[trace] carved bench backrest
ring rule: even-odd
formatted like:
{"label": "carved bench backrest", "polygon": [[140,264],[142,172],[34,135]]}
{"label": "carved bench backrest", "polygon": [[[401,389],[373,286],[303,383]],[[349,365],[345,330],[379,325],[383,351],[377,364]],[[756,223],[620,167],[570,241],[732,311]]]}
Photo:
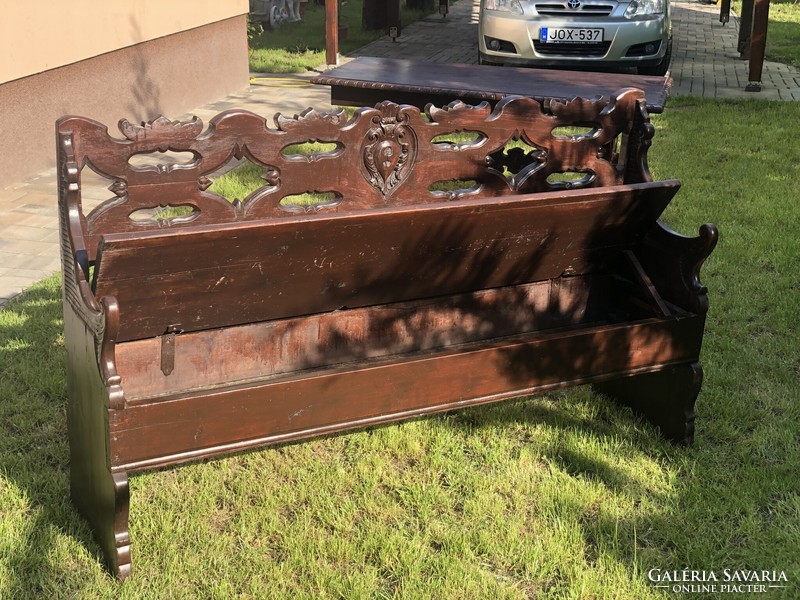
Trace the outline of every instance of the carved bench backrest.
{"label": "carved bench backrest", "polygon": [[[85,246],[89,261],[93,261],[101,234],[162,228],[247,221],[296,213],[358,210],[377,207],[402,206],[463,198],[474,198],[622,184],[626,167],[616,151],[619,137],[630,132],[634,119],[647,119],[642,91],[626,88],[610,99],[554,101],[545,106],[530,98],[508,97],[491,110],[487,103],[474,107],[457,102],[443,108],[429,107],[424,115],[417,108],[385,102],[375,107],[359,109],[351,119],[344,111],[321,113],[310,109],[294,119],[276,115],[274,129],[262,117],[242,110],[227,111],[213,118],[205,131],[199,118],[177,123],[162,117],[138,126],[123,120],[118,124],[123,138],[110,137],[106,125],[81,117],[64,117],[57,123],[62,212],[80,220],[78,245]],[[242,158],[260,167],[265,184],[240,200],[230,202],[208,189],[215,173]],[[87,168],[110,180],[114,196],[84,216],[81,204],[80,173]],[[189,206],[191,214],[168,220],[131,220],[132,213],[160,206]],[[171,152],[190,153],[185,162],[136,165],[137,157]],[[310,208],[292,203],[292,196],[308,192],[328,194],[331,199]],[[330,149],[305,155],[293,153],[292,146],[317,141],[327,144]],[[571,181],[553,181],[554,173],[579,173],[581,178]],[[585,128],[583,134],[571,135],[558,129],[573,126]],[[461,132],[469,141],[446,141],[446,136]],[[503,152],[507,143],[521,141],[524,147]],[[431,190],[440,182],[450,182],[449,191]],[[639,168],[646,170],[645,155],[641,156]]]}

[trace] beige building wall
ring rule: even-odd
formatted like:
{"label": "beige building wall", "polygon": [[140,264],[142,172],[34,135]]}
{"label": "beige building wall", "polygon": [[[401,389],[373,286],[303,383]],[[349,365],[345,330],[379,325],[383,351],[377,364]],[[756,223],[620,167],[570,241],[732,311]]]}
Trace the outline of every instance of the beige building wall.
{"label": "beige building wall", "polygon": [[171,118],[248,86],[248,62],[246,27],[247,0],[77,0],[41,3],[23,2],[3,2],[4,14],[0,24],[0,140],[0,187],[16,182],[55,164],[54,121],[64,114],[84,115],[108,124],[113,134],[116,122],[122,117],[136,121],[147,120],[163,114]]}
{"label": "beige building wall", "polygon": [[97,56],[101,54],[248,13],[248,0],[101,0],[39,1],[8,0],[2,2],[2,18],[0,24],[0,84],[9,81]]}

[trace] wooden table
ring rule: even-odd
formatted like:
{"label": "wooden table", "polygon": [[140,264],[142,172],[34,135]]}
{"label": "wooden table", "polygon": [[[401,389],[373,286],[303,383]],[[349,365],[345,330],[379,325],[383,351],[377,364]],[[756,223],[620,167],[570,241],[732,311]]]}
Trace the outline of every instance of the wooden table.
{"label": "wooden table", "polygon": [[506,95],[519,95],[531,97],[537,100],[607,97],[624,87],[635,87],[645,91],[648,111],[652,113],[662,113],[671,84],[670,78],[629,74],[526,68],[520,68],[428,62],[372,57],[359,57],[312,79],[314,83],[331,86],[331,103],[335,105],[366,106],[388,99],[424,108],[429,102],[441,106],[457,99],[473,104],[484,100],[494,104]]}

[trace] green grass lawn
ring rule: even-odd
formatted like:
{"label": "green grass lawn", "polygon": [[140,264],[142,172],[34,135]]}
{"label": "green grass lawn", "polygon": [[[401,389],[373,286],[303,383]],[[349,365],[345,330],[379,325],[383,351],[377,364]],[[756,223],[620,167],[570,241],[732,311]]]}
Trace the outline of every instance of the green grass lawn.
{"label": "green grass lawn", "polygon": [[706,379],[698,401],[696,445],[689,449],[669,446],[648,426],[584,387],[141,475],[131,478],[131,527],[135,576],[120,586],[106,574],[88,530],[69,502],[66,402],[60,292],[57,276],[36,285],[0,311],[0,598],[457,598],[714,598],[706,594],[669,595],[646,581],[649,569],[774,569],[786,571],[789,586],[761,597],[800,598],[800,320],[798,310],[800,287],[800,148],[787,142],[787,124],[800,122],[798,103],[723,102],[673,98],[665,113],[653,119],[658,129],[649,158],[656,178],[681,178],[683,186],[664,218],[682,233],[694,235],[700,222],[717,223],[722,239],[702,272],[712,300],[703,352]]}
{"label": "green grass lawn", "polygon": [[[294,23],[285,23],[271,31],[265,31],[250,40],[250,68],[251,72],[278,73],[301,72],[317,68],[325,63],[325,9],[312,0],[308,4],[302,21]],[[348,31],[347,38],[339,40],[339,52],[343,55],[387,34],[382,30],[363,30],[361,25],[363,0],[347,0],[340,8],[340,24],[347,25]],[[401,18],[404,26],[426,15],[426,12],[408,10],[403,1]]]}
{"label": "green grass lawn", "polygon": [[770,14],[767,39],[767,54],[768,58],[793,65],[800,68],[800,2],[796,0],[772,0],[770,6]]}
{"label": "green grass lawn", "polygon": [[[771,0],[768,26],[766,54],[766,59],[785,63],[800,68],[800,0]],[[737,14],[741,14],[741,0],[733,0],[732,5],[733,9]]]}

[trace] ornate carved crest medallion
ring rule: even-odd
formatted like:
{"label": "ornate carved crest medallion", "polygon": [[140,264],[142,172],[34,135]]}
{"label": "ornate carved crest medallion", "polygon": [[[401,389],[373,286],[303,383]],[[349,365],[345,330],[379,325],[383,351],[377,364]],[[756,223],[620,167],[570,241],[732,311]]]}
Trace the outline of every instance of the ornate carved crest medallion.
{"label": "ornate carved crest medallion", "polygon": [[374,126],[367,133],[363,154],[368,182],[385,196],[389,196],[412,170],[417,151],[417,141],[413,131],[407,126],[409,120],[408,107],[402,108],[395,103],[385,102],[376,107],[381,112],[372,119]]}

